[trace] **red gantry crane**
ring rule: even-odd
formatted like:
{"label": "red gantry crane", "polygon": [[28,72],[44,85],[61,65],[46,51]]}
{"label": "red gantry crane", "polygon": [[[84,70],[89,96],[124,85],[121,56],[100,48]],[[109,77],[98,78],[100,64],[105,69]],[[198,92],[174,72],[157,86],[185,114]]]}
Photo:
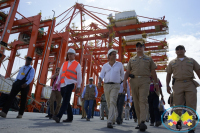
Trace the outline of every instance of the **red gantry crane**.
{"label": "red gantry crane", "polygon": [[[168,34],[168,23],[164,16],[160,19],[150,18],[137,15],[135,11],[121,12],[77,3],[56,17],[42,21],[40,12],[37,16],[26,17],[17,11],[19,0],[8,0],[0,2],[0,10],[10,7],[9,13],[7,14],[0,12],[0,31],[1,41],[0,52],[4,54],[5,50],[10,50],[11,53],[8,59],[9,61],[6,72],[5,78],[10,77],[15,57],[20,57],[16,55],[18,49],[28,49],[27,56],[31,56],[34,61],[33,68],[40,73],[39,74],[30,85],[29,98],[31,97],[32,88],[34,83],[36,88],[34,94],[34,100],[32,100],[31,104],[27,105],[27,111],[33,112],[34,108],[39,110],[43,101],[47,101],[50,96],[51,88],[46,86],[48,71],[55,72],[56,67],[61,67],[62,63],[66,60],[66,53],[69,48],[74,48],[76,51],[76,60],[81,63],[82,71],[82,76],[83,80],[81,90],[82,93],[85,84],[88,84],[89,77],[93,77],[94,81],[94,85],[98,83],[98,78],[103,64],[107,62],[107,53],[110,48],[118,49],[118,61],[122,62],[125,67],[127,63],[132,56],[136,55],[136,48],[135,43],[140,42],[145,43],[145,53],[153,58],[157,65],[157,72],[165,71],[168,58],[166,53],[168,52],[168,46],[166,39],[158,40],[151,37]],[[9,34],[19,33],[19,39],[7,44],[9,36]],[[80,108],[79,95],[74,94],[73,108]],[[86,7],[94,9],[104,10],[110,13],[115,13],[115,16],[104,14],[100,12],[89,11]],[[94,21],[87,25],[85,24],[85,15]],[[61,25],[65,25],[59,32],[54,30]],[[101,16],[106,16],[109,21],[109,23],[101,19]],[[103,92],[103,88],[100,88],[98,95],[99,98]],[[16,19],[16,14],[22,15],[22,19]],[[81,23],[79,27],[74,25],[76,24],[71,22],[76,20],[76,23]],[[38,70],[37,65],[39,60],[41,60],[40,68]],[[146,19],[148,21],[139,21],[139,18]],[[44,32],[44,28],[48,28],[48,30]],[[97,97],[97,103],[101,100]],[[56,22],[59,17],[60,21]],[[4,92],[2,88],[0,91]]]}

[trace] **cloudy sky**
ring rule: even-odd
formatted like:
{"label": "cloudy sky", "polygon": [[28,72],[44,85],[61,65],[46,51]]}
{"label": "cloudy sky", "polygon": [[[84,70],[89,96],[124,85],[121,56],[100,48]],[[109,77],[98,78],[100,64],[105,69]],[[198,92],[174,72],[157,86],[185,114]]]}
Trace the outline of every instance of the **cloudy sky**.
{"label": "cloudy sky", "polygon": [[[170,61],[176,57],[174,49],[178,45],[184,45],[186,48],[186,55],[193,58],[200,63],[200,24],[199,9],[200,1],[198,0],[147,0],[95,0],[56,0],[58,1],[52,0],[21,0],[18,9],[20,13],[27,17],[36,15],[40,12],[42,12],[42,19],[52,18],[53,14],[52,10],[55,10],[56,14],[54,15],[57,16],[75,4],[75,2],[82,3],[85,5],[89,5],[118,11],[122,12],[123,11],[135,10],[138,15],[153,18],[159,18],[165,16],[165,18],[169,23],[169,35],[163,36],[163,40],[166,36],[166,39],[169,44],[169,50],[168,55]],[[166,85],[165,81],[166,73],[158,73],[158,77],[159,77],[163,85],[163,90],[165,98],[166,103],[169,96],[166,91]],[[84,7],[90,11],[98,12],[106,14],[115,13],[107,11],[88,7]],[[24,63],[24,61],[20,59],[16,58],[13,69],[13,71],[17,70],[20,65]],[[86,25],[95,20],[86,16]],[[12,41],[18,37],[18,33],[14,35],[11,35],[9,41]],[[197,110],[200,115],[200,98],[198,98],[198,105]],[[106,16],[96,14],[105,21],[107,21]],[[59,30],[67,24],[64,24],[55,28],[55,30]],[[4,70],[1,66],[0,72],[2,75],[6,74]],[[74,20],[75,25],[79,27],[80,22]],[[23,57],[27,51],[20,51]],[[200,95],[199,90],[200,88],[197,88],[198,92],[197,96]],[[60,18],[55,20],[59,23]],[[7,62],[3,63],[6,67]],[[138,19],[141,21],[144,19],[140,18]],[[6,55],[9,55],[9,52],[6,52]],[[167,108],[170,106],[166,105],[165,107]],[[19,19],[20,17],[18,14],[17,16]],[[200,81],[196,76],[198,82]]]}

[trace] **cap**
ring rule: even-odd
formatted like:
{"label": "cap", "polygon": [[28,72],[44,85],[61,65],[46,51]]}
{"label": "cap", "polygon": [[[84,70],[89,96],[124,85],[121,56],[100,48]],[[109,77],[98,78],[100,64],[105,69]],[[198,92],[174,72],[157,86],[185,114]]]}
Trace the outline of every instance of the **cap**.
{"label": "cap", "polygon": [[107,54],[108,55],[113,52],[116,52],[117,54],[118,51],[114,49],[110,49]]}
{"label": "cap", "polygon": [[29,60],[32,61],[32,57],[28,56],[25,58]]}
{"label": "cap", "polygon": [[142,43],[138,42],[136,43],[136,47],[140,45],[144,46],[144,47],[146,46]]}
{"label": "cap", "polygon": [[76,54],[75,50],[73,48],[69,48],[68,52],[66,53],[71,53]]}
{"label": "cap", "polygon": [[89,80],[93,80],[93,77],[90,77]]}
{"label": "cap", "polygon": [[180,48],[184,49],[185,51],[185,47],[183,45],[179,45],[174,49],[177,50]]}

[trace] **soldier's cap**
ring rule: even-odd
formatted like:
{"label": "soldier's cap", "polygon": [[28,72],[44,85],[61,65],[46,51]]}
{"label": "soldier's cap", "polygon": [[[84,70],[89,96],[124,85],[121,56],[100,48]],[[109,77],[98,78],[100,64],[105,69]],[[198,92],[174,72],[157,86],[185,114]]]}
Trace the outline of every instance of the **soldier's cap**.
{"label": "soldier's cap", "polygon": [[93,80],[93,77],[90,77],[89,80]]}
{"label": "soldier's cap", "polygon": [[114,49],[110,49],[107,54],[108,55],[113,52],[116,52],[117,54],[118,51]]}
{"label": "soldier's cap", "polygon": [[32,57],[28,56],[27,55],[26,60],[32,61]]}
{"label": "soldier's cap", "polygon": [[175,48],[176,52],[180,47],[180,49],[184,49],[185,51],[185,47],[183,45],[179,45]]}
{"label": "soldier's cap", "polygon": [[139,45],[142,45],[144,48],[145,46],[143,43],[137,42],[136,45],[137,48]]}

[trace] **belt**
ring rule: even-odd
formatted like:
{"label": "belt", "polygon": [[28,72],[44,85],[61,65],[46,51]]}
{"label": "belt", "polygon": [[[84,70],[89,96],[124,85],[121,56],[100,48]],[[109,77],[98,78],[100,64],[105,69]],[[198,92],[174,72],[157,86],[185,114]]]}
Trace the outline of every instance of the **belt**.
{"label": "belt", "polygon": [[118,83],[110,82],[108,82],[106,83],[103,84],[116,84]]}
{"label": "belt", "polygon": [[145,77],[150,78],[150,76],[136,76],[134,77],[141,78]]}
{"label": "belt", "polygon": [[183,82],[184,83],[192,81],[194,79],[188,79],[186,80],[177,80],[174,82]]}
{"label": "belt", "polygon": [[118,93],[118,95],[126,95],[123,93]]}

